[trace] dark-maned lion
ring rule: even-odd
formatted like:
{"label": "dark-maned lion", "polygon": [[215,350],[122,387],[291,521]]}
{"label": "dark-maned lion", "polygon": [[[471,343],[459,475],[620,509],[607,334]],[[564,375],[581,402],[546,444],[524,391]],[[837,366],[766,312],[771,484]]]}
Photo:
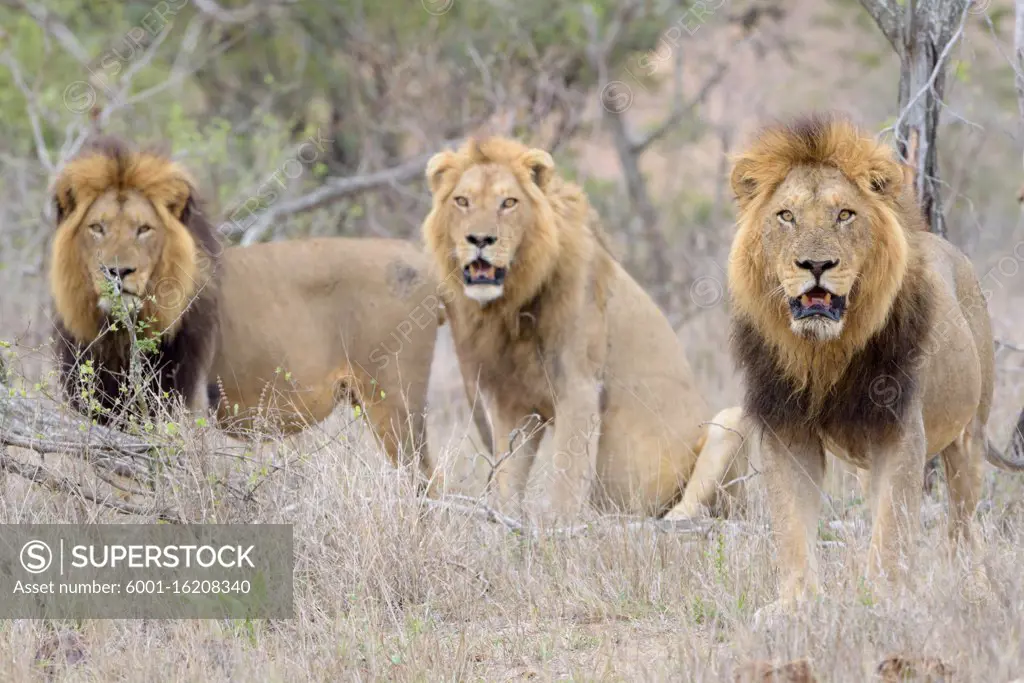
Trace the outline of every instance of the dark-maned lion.
{"label": "dark-maned lion", "polygon": [[[61,170],[53,189],[58,225],[52,246],[50,285],[55,307],[61,382],[73,405],[105,420],[129,406],[143,389],[180,396],[188,407],[202,410],[207,400],[207,372],[213,356],[217,330],[217,239],[199,204],[192,179],[180,166],[161,154],[135,151],[119,139],[105,138],[95,141]],[[136,377],[142,382],[129,382],[132,358],[147,360]],[[95,378],[92,394],[79,380]]]}
{"label": "dark-maned lion", "polygon": [[756,423],[782,569],[782,605],[790,605],[818,589],[815,543],[826,449],[870,473],[874,524],[868,561],[868,575],[894,574],[919,522],[925,453],[941,453],[950,490],[950,539],[965,551],[975,544],[972,520],[980,493],[983,457],[1002,468],[1024,470],[1024,436],[1018,431],[1006,456],[992,448],[985,432],[993,396],[993,338],[985,299],[970,261],[948,242],[926,231],[914,194],[891,150],[839,118],[819,116],[767,128],[736,161],[730,180],[739,204],[738,229],[730,255],[729,280],[733,305],[733,350],[746,379],[745,410]]}

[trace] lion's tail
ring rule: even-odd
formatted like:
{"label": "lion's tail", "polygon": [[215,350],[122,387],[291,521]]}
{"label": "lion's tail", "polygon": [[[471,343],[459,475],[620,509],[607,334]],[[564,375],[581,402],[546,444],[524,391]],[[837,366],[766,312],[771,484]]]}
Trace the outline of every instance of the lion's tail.
{"label": "lion's tail", "polygon": [[986,439],[985,456],[989,463],[1001,469],[1020,472],[1024,472],[1024,408],[1020,414],[1010,442],[1005,453],[998,451],[990,440]]}

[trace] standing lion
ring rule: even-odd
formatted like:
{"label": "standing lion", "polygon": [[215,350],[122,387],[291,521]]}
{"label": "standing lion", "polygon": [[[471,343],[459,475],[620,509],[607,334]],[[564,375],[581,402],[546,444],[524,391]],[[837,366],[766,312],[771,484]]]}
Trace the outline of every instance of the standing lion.
{"label": "standing lion", "polygon": [[267,429],[293,433],[325,419],[339,404],[358,406],[386,454],[396,466],[417,461],[435,493],[443,480],[428,464],[425,418],[427,388],[437,331],[444,318],[438,286],[425,255],[409,243],[393,240],[328,238],[224,249],[202,212],[193,181],[182,167],[160,154],[134,151],[122,141],[106,137],[93,143],[61,171],[53,190],[58,222],[49,274],[56,316],[61,383],[74,407],[105,421],[144,404],[152,412],[154,396],[180,398],[189,410],[202,414],[213,403],[220,427],[246,438]]}
{"label": "standing lion", "polygon": [[980,493],[983,457],[1005,469],[1024,470],[1024,436],[1018,431],[1005,457],[992,448],[985,433],[993,396],[994,342],[984,297],[970,261],[947,241],[926,231],[911,188],[891,150],[841,119],[819,116],[769,128],[736,160],[731,181],[739,205],[738,226],[730,257],[729,280],[733,301],[733,352],[746,378],[745,411],[756,423],[782,572],[782,604],[789,606],[819,588],[814,551],[826,450],[870,473],[874,523],[868,561],[868,576],[895,573],[919,523],[925,453],[940,453],[946,470],[950,499],[950,537],[955,546],[967,551],[976,543],[972,520]]}
{"label": "standing lion", "polygon": [[[440,275],[457,354],[474,403],[477,386],[490,417],[498,463],[493,475],[499,506],[517,514],[545,424],[554,423],[554,475],[549,485],[544,507],[557,518],[573,518],[589,499],[598,508],[661,515],[680,499],[683,487],[692,476],[704,441],[725,445],[731,440],[715,433],[712,440],[702,423],[709,415],[675,333],[654,303],[608,252],[583,190],[557,176],[550,154],[503,138],[469,141],[460,151],[436,154],[426,168],[434,203],[422,229]],[[728,458],[720,458],[689,486],[682,506],[692,514],[715,499],[717,481],[727,481]]]}
{"label": "standing lion", "polygon": [[134,151],[119,139],[103,138],[91,143],[79,156],[66,164],[55,182],[53,193],[58,224],[52,247],[50,282],[55,308],[61,383],[74,406],[105,421],[162,393],[181,398],[187,407],[201,411],[207,404],[207,375],[215,351],[218,316],[217,285],[219,243],[195,196],[195,184],[183,168],[160,154]]}

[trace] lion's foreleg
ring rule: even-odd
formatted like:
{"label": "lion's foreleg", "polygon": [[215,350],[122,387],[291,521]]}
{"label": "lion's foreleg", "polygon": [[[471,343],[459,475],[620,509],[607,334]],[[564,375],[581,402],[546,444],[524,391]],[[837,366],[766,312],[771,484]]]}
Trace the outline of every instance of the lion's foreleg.
{"label": "lion's foreleg", "polygon": [[522,503],[531,470],[540,441],[543,435],[543,425],[538,416],[527,414],[521,417],[518,412],[499,407],[491,413],[496,415],[494,437],[496,448],[494,454],[493,469],[490,475],[497,504],[506,513],[519,518],[522,514]]}
{"label": "lion's foreleg", "polygon": [[920,406],[913,406],[908,412],[908,418],[903,431],[896,443],[877,447],[871,454],[871,488],[874,519],[868,559],[867,574],[870,579],[884,575],[894,577],[901,571],[901,559],[908,557],[919,526],[922,497],[921,475],[926,461],[926,439]]}
{"label": "lion's foreleg", "polygon": [[554,450],[552,461],[552,476],[545,491],[544,512],[563,520],[570,520],[578,516],[588,501],[596,473],[596,465],[601,425],[600,404],[600,388],[597,382],[589,378],[567,383],[555,405]]}
{"label": "lion's foreleg", "polygon": [[817,559],[814,552],[825,467],[825,453],[820,441],[811,435],[781,436],[764,427],[763,437],[760,442],[768,497],[782,575],[781,599],[783,603],[791,605],[818,591]]}

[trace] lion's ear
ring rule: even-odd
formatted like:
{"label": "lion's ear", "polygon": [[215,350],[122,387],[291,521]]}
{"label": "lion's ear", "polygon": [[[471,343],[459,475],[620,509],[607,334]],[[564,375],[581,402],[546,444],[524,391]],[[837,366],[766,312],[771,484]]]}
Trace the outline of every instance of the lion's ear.
{"label": "lion's ear", "polygon": [[54,188],[53,199],[56,216],[56,222],[59,226],[65,219],[69,215],[73,212],[76,206],[76,201],[72,190],[69,183],[65,183],[62,178]]}
{"label": "lion's ear", "polygon": [[191,191],[187,196],[182,206],[175,214],[180,222],[184,225],[189,225],[192,217],[196,210],[196,203],[194,198],[194,194]]}
{"label": "lion's ear", "polygon": [[755,197],[759,188],[754,172],[756,163],[751,159],[746,157],[741,157],[735,163],[731,175],[730,181],[736,200],[741,208],[746,207]]}
{"label": "lion's ear", "polygon": [[425,173],[431,192],[435,194],[438,192],[442,185],[446,174],[454,169],[456,165],[456,155],[448,150],[434,155],[428,162]]}
{"label": "lion's ear", "polygon": [[554,173],[554,163],[553,159],[549,153],[540,149],[529,149],[520,159],[521,163],[530,171],[532,180],[542,191],[545,190]]}
{"label": "lion's ear", "polygon": [[182,178],[180,186],[175,183],[174,189],[166,201],[166,205],[169,212],[183,224],[186,224],[192,213],[196,210],[195,195],[195,189],[190,181]]}
{"label": "lion's ear", "polygon": [[868,183],[870,190],[874,193],[884,197],[892,197],[897,195],[901,192],[905,177],[912,178],[914,169],[887,158],[877,160],[870,168],[868,174]]}

